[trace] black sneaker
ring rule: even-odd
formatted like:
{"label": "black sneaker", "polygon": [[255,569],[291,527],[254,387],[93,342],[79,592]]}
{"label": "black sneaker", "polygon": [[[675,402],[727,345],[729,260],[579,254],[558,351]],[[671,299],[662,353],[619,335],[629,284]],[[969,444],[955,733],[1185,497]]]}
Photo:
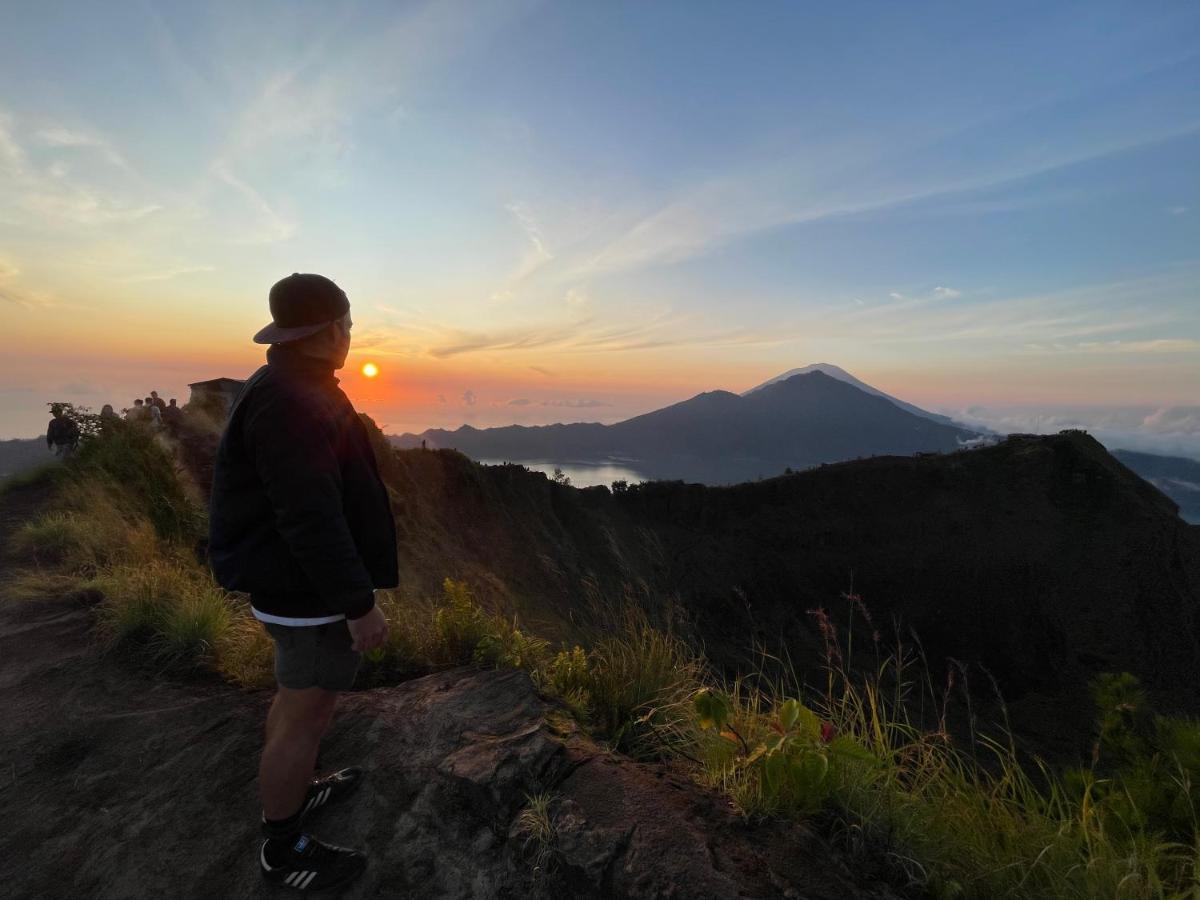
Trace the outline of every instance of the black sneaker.
{"label": "black sneaker", "polygon": [[300,810],[301,822],[323,806],[343,800],[357,790],[365,775],[364,769],[356,767],[350,767],[310,781],[305,801]]}
{"label": "black sneaker", "polygon": [[367,857],[358,851],[322,842],[307,834],[302,834],[288,851],[288,859],[273,867],[267,862],[265,841],[260,850],[260,867],[264,879],[271,883],[307,892],[317,892],[331,890],[347,884],[359,876],[366,869]]}

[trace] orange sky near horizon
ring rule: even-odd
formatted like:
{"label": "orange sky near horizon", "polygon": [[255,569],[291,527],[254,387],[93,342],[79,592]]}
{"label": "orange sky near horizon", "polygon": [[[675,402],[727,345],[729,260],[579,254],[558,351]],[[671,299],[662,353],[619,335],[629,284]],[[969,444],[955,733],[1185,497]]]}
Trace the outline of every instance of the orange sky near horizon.
{"label": "orange sky near horizon", "polygon": [[[355,345],[339,379],[356,405],[393,433],[462,425],[541,424],[558,421],[617,421],[714,389],[743,391],[786,370],[818,361],[839,364],[867,382],[900,398],[937,411],[955,411],[974,405],[1026,403],[1086,404],[1100,394],[1111,404],[1185,405],[1198,385],[1183,383],[1172,396],[1147,396],[1139,385],[1165,382],[1155,367],[1169,365],[1168,357],[1103,358],[1081,371],[1079,359],[1069,361],[1070,378],[1047,377],[1045,359],[1034,369],[1020,358],[976,360],[954,355],[942,359],[914,356],[868,360],[862,348],[822,346],[798,358],[796,345],[716,348],[709,352],[683,347],[617,350],[579,350],[568,347],[486,350],[443,356],[400,331],[388,330],[369,302],[355,305]],[[35,309],[4,323],[5,341],[13,350],[0,360],[0,379],[20,393],[17,407],[3,410],[6,438],[40,433],[46,400],[67,400],[96,408],[108,401],[121,408],[153,389],[186,403],[188,382],[223,376],[244,378],[262,363],[265,349],[248,339],[269,318],[265,303],[214,304],[198,309],[181,300],[123,298]],[[367,359],[379,365],[379,376],[369,380],[359,371]]]}

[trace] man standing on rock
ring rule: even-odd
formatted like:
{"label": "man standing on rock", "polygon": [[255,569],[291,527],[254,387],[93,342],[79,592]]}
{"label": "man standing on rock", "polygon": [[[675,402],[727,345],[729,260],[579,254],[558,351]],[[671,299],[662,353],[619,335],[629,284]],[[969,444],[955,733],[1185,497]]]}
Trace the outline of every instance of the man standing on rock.
{"label": "man standing on rock", "polygon": [[344,292],[327,277],[296,273],[277,282],[269,293],[272,321],[255,336],[256,343],[269,344],[265,364],[246,382],[233,407],[217,453],[210,509],[210,557],[215,575],[224,588],[250,593],[253,612],[274,639],[277,691],[268,715],[259,779],[263,811],[260,867],[265,879],[303,891],[322,891],[342,885],[360,875],[367,863],[365,854],[317,840],[304,829],[306,817],[358,788],[364,771],[351,767],[321,778],[313,778],[319,744],[331,720],[339,692],[351,688],[363,653],[384,644],[388,626],[372,592],[398,583],[396,531],[387,491],[380,479],[366,429],[332,373],[343,366],[350,347],[350,304]]}

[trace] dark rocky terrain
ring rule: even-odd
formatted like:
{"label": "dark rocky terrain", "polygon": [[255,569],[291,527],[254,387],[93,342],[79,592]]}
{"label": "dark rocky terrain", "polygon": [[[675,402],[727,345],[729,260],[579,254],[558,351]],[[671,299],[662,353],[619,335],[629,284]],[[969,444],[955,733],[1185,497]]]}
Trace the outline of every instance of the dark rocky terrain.
{"label": "dark rocky terrain", "polygon": [[[365,848],[372,858],[364,878],[340,896],[440,898],[602,897],[809,898],[819,900],[892,896],[883,888],[860,885],[829,847],[800,826],[776,822],[745,824],[720,798],[665,767],[642,765],[602,751],[578,732],[562,712],[539,697],[523,672],[455,669],[396,686],[348,695],[322,750],[326,767],[359,764],[369,770],[369,786],[312,826],[320,837]],[[256,769],[269,693],[240,691],[214,680],[175,681],[99,652],[92,639],[92,599],[79,595],[0,608],[0,799],[5,809],[0,834],[0,894],[15,898],[232,898],[274,896],[257,875]],[[548,793],[552,839],[543,860],[520,827],[520,814],[538,792]]]}
{"label": "dark rocky terrain", "polygon": [[[961,453],[860,460],[728,488],[671,482],[647,483],[622,492],[564,487],[519,466],[480,466],[451,451],[401,451],[385,457],[386,478],[394,490],[404,575],[412,588],[433,592],[446,573],[475,583],[484,597],[516,609],[550,636],[563,635],[586,614],[588,596],[630,591],[656,604],[673,597],[713,659],[733,670],[747,668],[755,640],[789,656],[802,670],[817,668],[822,642],[808,610],[824,606],[842,626],[851,614],[842,593],[859,593],[886,637],[899,619],[902,635],[919,634],[933,672],[940,678],[949,659],[986,668],[1013,706],[1016,725],[1026,724],[1067,753],[1087,746],[1089,722],[1082,686],[1097,671],[1128,671],[1138,675],[1174,710],[1200,709],[1193,675],[1200,652],[1200,529],[1181,520],[1176,505],[1081,432],[1051,436],[1015,436],[995,446]],[[974,669],[975,686],[990,690],[988,673]]]}

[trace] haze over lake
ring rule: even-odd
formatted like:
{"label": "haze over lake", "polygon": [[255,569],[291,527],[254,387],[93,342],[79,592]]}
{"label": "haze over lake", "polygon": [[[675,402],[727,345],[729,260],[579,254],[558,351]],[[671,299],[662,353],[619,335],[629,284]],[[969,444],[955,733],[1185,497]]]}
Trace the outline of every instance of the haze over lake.
{"label": "haze over lake", "polygon": [[544,460],[515,460],[479,459],[479,463],[487,465],[500,465],[506,462],[520,464],[531,470],[542,472],[553,478],[556,466],[568,478],[573,486],[582,488],[600,485],[609,486],[613,481],[622,480],[632,483],[649,480],[652,476],[617,463],[559,462]]}

